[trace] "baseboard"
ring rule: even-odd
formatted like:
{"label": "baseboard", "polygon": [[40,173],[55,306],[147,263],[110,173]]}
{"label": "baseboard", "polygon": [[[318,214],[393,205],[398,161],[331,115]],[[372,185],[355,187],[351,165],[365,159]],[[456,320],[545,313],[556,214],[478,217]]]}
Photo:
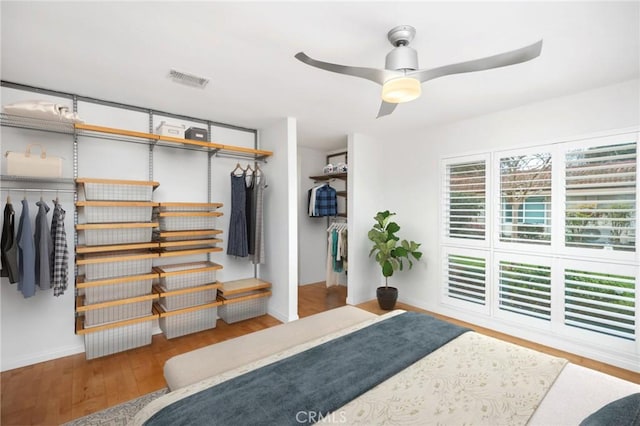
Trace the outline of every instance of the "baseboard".
{"label": "baseboard", "polygon": [[82,343],[78,345],[73,345],[57,349],[53,351],[43,353],[39,352],[38,354],[14,359],[8,359],[4,357],[2,358],[1,367],[2,372],[35,364],[63,357],[85,352],[84,344]]}
{"label": "baseboard", "polygon": [[267,313],[271,316],[275,318],[284,323],[287,323],[299,319],[299,317],[297,314],[293,316],[290,318],[286,315],[278,311],[271,309],[269,309]]}

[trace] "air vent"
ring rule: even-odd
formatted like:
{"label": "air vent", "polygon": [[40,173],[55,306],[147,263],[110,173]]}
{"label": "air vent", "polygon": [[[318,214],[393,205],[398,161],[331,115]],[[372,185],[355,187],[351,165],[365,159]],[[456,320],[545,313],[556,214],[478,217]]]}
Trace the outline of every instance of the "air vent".
{"label": "air vent", "polygon": [[191,74],[182,72],[172,69],[169,72],[169,77],[175,82],[183,84],[194,87],[205,88],[208,83],[209,83],[209,79]]}

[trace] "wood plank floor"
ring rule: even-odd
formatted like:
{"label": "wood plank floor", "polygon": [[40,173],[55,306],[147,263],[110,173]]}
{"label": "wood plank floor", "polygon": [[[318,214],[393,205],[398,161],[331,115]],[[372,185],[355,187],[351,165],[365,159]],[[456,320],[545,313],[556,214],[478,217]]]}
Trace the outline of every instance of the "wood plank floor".
{"label": "wood plank floor", "polygon": [[[1,388],[1,405],[0,424],[7,426],[14,425],[57,425],[109,407],[166,387],[162,371],[164,362],[171,357],[191,350],[279,324],[278,320],[267,315],[230,325],[219,320],[215,329],[168,340],[162,335],[153,336],[152,345],[88,361],[84,357],[83,353],[4,372],[0,376]],[[344,305],[346,298],[346,289],[342,287],[327,288],[322,283],[299,287],[299,316],[303,317]],[[447,318],[443,318],[475,329],[480,332],[555,355],[564,357],[575,363],[640,383],[640,374],[631,372],[501,334]],[[358,306],[375,313],[383,313],[374,300]],[[397,308],[422,311],[411,306],[399,304]]]}

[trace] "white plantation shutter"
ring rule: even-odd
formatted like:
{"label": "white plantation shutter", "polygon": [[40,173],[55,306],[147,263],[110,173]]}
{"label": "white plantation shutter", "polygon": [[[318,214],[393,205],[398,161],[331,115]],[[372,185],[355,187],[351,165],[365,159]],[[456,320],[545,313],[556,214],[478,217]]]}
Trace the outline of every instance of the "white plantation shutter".
{"label": "white plantation shutter", "polygon": [[565,269],[564,277],[565,285],[565,324],[571,326],[632,340],[635,340],[635,297],[636,289],[635,278],[631,276],[609,274],[578,269]]}
{"label": "white plantation shutter", "polygon": [[446,168],[445,195],[445,231],[447,237],[477,240],[484,240],[486,235],[486,162],[484,160],[465,163],[449,164]]}
{"label": "white plantation shutter", "polygon": [[446,258],[446,270],[447,296],[452,298],[483,305],[486,303],[486,260],[483,258],[453,254],[449,253]]}
{"label": "white plantation shutter", "polygon": [[499,291],[499,309],[548,321],[551,317],[551,267],[527,263],[504,261],[499,261],[499,281],[498,285]]}
{"label": "white plantation shutter", "polygon": [[635,251],[636,213],[636,142],[631,143],[592,147],[572,150],[566,153],[565,188],[566,192],[565,205],[565,243],[567,247],[573,247],[599,249],[605,248],[624,251]]}
{"label": "white plantation shutter", "polygon": [[500,217],[500,240],[504,242],[534,244],[550,244],[551,236],[551,153],[542,153],[509,156],[500,158]]}

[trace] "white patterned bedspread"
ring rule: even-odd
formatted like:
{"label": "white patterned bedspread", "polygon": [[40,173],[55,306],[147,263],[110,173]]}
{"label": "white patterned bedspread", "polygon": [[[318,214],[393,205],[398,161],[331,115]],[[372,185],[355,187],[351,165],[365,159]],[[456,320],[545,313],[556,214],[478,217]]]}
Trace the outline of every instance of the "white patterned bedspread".
{"label": "white patterned bedspread", "polygon": [[567,362],[568,361],[469,331],[343,407],[327,418],[325,423],[338,423],[370,425],[382,424],[389,425],[521,425],[527,422]]}
{"label": "white patterned bedspread", "polygon": [[[393,425],[436,425],[472,425],[476,424],[495,425],[512,425],[525,424],[541,401],[566,363],[566,360],[548,355],[473,332],[467,332],[323,419],[320,423],[330,423],[372,425],[378,424]],[[297,346],[241,367],[174,391],[152,402],[135,416],[133,424],[141,425],[156,412],[173,402],[204,389],[354,331],[403,312],[398,310],[323,337]]]}

